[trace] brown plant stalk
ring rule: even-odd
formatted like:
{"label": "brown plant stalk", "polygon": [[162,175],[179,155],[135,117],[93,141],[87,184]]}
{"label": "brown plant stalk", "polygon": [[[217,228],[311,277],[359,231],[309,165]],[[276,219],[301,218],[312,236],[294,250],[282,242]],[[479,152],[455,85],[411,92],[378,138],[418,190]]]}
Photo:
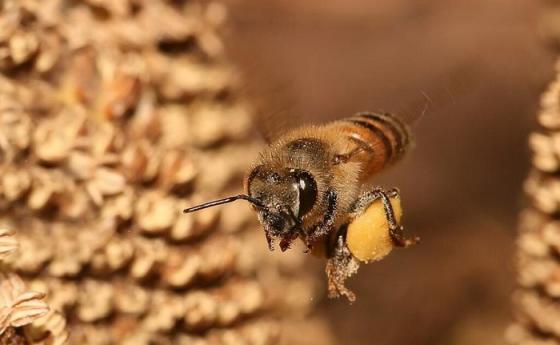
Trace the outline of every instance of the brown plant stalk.
{"label": "brown plant stalk", "polygon": [[[241,177],[258,145],[249,139],[251,119],[245,102],[237,96],[238,74],[225,58],[219,30],[227,14],[224,6],[210,2],[147,0],[90,0],[72,1],[50,0],[14,0],[1,3],[0,21],[0,223],[18,230],[21,250],[12,265],[32,289],[46,294],[49,305],[69,316],[70,344],[197,344],[276,344],[307,316],[316,292],[314,280],[305,275],[300,259],[284,257],[282,261],[268,253],[262,233],[257,230],[251,209],[243,204],[192,215],[182,215],[181,209],[196,202],[240,187]],[[321,328],[320,321],[307,328],[308,333]],[[307,343],[297,337],[288,344]]]}
{"label": "brown plant stalk", "polygon": [[[508,339],[511,344],[528,345],[545,345],[560,344],[560,270],[560,181],[558,173],[560,168],[560,73],[541,99],[541,109],[538,115],[540,129],[531,134],[529,141],[532,152],[532,169],[525,183],[525,191],[528,197],[529,204],[521,214],[520,233],[518,239],[518,278],[519,288],[515,295],[516,317],[517,321],[508,331]],[[557,64],[557,73],[560,72],[560,64]]]}

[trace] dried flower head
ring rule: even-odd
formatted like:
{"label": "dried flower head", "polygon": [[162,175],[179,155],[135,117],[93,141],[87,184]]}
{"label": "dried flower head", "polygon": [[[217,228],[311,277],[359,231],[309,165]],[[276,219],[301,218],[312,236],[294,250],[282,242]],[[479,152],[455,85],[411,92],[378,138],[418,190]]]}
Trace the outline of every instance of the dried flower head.
{"label": "dried flower head", "polygon": [[[220,210],[184,217],[180,209],[206,195],[223,193],[236,183],[250,162],[245,158],[259,146],[247,139],[250,132],[250,113],[236,95],[237,74],[224,57],[219,31],[227,13],[222,4],[190,1],[138,0],[109,1],[9,0],[0,11],[0,134],[0,219],[18,230],[21,249],[10,262],[14,270],[35,289],[42,292],[53,311],[32,323],[24,333],[34,344],[61,344],[68,337],[69,344],[234,344],[277,344],[280,322],[272,320],[301,315],[310,307],[313,285],[307,280],[299,287],[307,292],[293,304],[293,314],[282,315],[280,287],[304,274],[298,269],[284,270],[262,250],[262,242],[252,242],[251,238],[260,234],[253,229],[251,211],[234,212],[229,223]],[[28,319],[6,310],[2,317],[8,326],[15,316],[17,324],[40,314],[38,308]],[[12,241],[0,232],[0,255],[11,250]],[[276,284],[268,285],[260,272],[276,272]],[[69,336],[62,329],[64,315],[73,315],[67,319]],[[40,293],[24,303],[40,300]]]}
{"label": "dried flower head", "polygon": [[15,274],[6,274],[0,278],[0,334],[4,332],[8,327],[21,327],[31,323],[40,317],[47,314],[49,307],[43,300],[45,296],[43,293],[35,292],[26,290],[24,282]]}
{"label": "dried flower head", "polygon": [[7,229],[0,228],[0,260],[4,259],[9,255],[15,252],[18,248],[18,242],[14,236],[14,233]]}
{"label": "dried flower head", "polygon": [[525,183],[525,190],[530,202],[526,209],[522,212],[518,242],[518,278],[519,288],[515,295],[517,323],[508,329],[507,336],[510,343],[515,345],[556,344],[560,342],[559,312],[558,298],[560,294],[559,255],[560,243],[560,227],[557,218],[560,207],[560,181],[558,177],[560,157],[560,109],[559,105],[560,95],[560,82],[557,77],[543,96],[538,120],[543,128],[530,136],[529,143],[533,153],[533,167]]}

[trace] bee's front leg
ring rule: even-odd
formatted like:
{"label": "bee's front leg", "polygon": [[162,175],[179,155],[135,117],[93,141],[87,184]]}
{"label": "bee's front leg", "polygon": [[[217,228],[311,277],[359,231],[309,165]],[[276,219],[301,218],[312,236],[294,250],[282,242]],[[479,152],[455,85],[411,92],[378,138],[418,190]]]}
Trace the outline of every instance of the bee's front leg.
{"label": "bee's front leg", "polygon": [[398,189],[394,188],[386,191],[381,187],[376,187],[372,190],[361,195],[357,201],[353,209],[353,214],[360,214],[373,202],[379,199],[382,201],[385,213],[389,226],[389,233],[395,246],[402,247],[406,247],[419,243],[419,236],[407,237],[404,233],[404,229],[397,221],[390,200],[391,197],[400,197]]}
{"label": "bee's front leg", "polygon": [[334,231],[334,227],[336,216],[337,199],[337,195],[334,190],[330,190],[327,192],[326,199],[327,207],[322,221],[314,225],[306,236],[304,240],[306,244],[308,249],[311,249],[316,241],[329,235]]}

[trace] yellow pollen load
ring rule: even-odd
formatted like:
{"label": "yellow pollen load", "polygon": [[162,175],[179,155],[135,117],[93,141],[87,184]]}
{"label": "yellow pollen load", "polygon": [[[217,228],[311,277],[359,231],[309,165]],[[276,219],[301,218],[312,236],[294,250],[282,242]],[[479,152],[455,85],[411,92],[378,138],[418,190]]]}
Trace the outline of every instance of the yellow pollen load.
{"label": "yellow pollen load", "polygon": [[[355,258],[363,262],[370,262],[380,260],[390,253],[394,245],[389,234],[389,227],[383,204],[381,200],[377,200],[370,204],[363,213],[354,219],[348,226],[346,242],[348,248]],[[400,223],[402,212],[401,202],[400,198],[396,196],[391,198],[391,202],[397,222]]]}

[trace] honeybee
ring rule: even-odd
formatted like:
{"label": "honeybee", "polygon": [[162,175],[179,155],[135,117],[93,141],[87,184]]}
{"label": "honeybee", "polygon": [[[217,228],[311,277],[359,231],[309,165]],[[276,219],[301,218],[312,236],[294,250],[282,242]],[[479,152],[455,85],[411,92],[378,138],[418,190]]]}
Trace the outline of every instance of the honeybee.
{"label": "honeybee", "polygon": [[[384,231],[392,246],[407,247],[418,242],[418,237],[406,237],[393,207],[401,207],[397,189],[386,190],[380,187],[368,187],[366,183],[375,174],[397,162],[407,151],[411,143],[411,136],[408,127],[396,117],[389,114],[362,112],[351,117],[320,125],[309,125],[290,130],[271,143],[263,152],[246,175],[244,185],[246,194],[237,195],[185,209],[185,213],[193,212],[238,200],[246,200],[252,204],[263,227],[268,246],[272,251],[277,240],[281,251],[287,250],[295,239],[300,238],[305,244],[309,252],[326,256],[329,296],[343,295],[353,302],[355,295],[345,287],[345,280],[355,272],[359,262],[378,258],[374,257],[357,258],[347,243],[347,232],[358,226],[363,232],[364,220],[372,221],[376,208],[382,207],[385,227]],[[365,242],[378,240],[368,235],[357,239]]]}

